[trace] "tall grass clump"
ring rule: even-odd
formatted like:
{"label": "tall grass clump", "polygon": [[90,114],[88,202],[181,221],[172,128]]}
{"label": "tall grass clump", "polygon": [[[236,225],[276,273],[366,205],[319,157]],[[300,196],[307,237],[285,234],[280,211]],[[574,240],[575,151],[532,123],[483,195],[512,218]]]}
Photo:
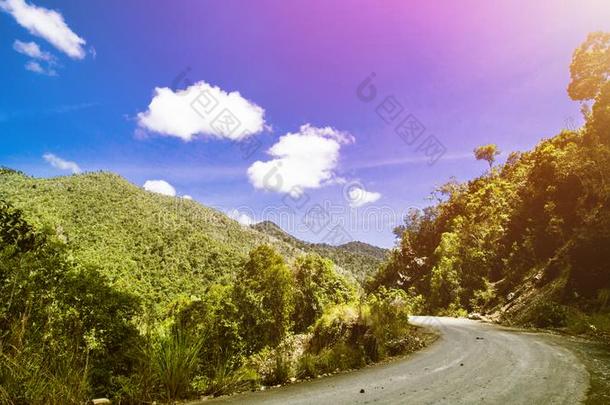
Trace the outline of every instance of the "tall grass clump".
{"label": "tall grass clump", "polygon": [[190,389],[190,385],[192,378],[197,370],[199,353],[203,346],[203,340],[199,338],[195,338],[189,335],[178,326],[174,326],[167,335],[159,337],[156,343],[156,347],[153,360],[158,376],[158,378],[166,399],[172,401],[177,399],[186,397]]}

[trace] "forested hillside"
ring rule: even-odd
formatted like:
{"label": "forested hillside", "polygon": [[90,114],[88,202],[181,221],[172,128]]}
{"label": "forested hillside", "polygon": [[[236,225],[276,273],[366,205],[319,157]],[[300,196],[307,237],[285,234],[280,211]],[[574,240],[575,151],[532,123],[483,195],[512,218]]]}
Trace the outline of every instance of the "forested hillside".
{"label": "forested hillside", "polygon": [[[360,244],[350,245],[339,255],[332,246],[310,245],[284,235],[272,235],[241,225],[221,213],[189,200],[150,193],[111,173],[94,173],[40,180],[9,169],[0,169],[0,296],[5,297],[0,304],[0,403],[80,403],[94,397],[110,397],[121,403],[168,401],[204,394],[214,395],[363,366],[391,355],[415,350],[424,343],[408,323],[408,315],[417,310],[421,298],[411,299],[402,290],[382,289],[366,296],[351,274],[315,252],[339,259],[347,252],[355,259],[344,261],[344,266],[370,264],[382,250]],[[356,250],[364,246],[366,254],[359,256]]]}
{"label": "forested hillside", "polygon": [[[610,332],[609,322],[603,320],[607,313],[610,293],[610,60],[610,34],[596,33],[589,36],[585,43],[575,51],[570,71],[572,79],[567,90],[571,98],[582,102],[586,123],[578,130],[567,129],[554,137],[542,140],[532,151],[511,153],[502,165],[493,165],[498,152],[496,145],[486,145],[475,150],[476,158],[487,162],[490,168],[485,174],[465,183],[449,182],[435,192],[437,203],[423,210],[410,212],[403,225],[396,229],[399,245],[368,287],[373,291],[380,285],[397,287],[425,297],[428,310],[434,313],[463,313],[467,311],[480,311],[501,316],[503,320],[542,326],[575,324],[582,328],[599,321],[599,326]],[[582,313],[595,314],[583,321]]]}
{"label": "forested hillside", "polygon": [[[221,213],[191,201],[147,192],[116,175],[108,173],[94,173],[49,179],[36,179],[17,173],[5,173],[0,176],[0,196],[17,208],[22,209],[27,220],[35,225],[52,227],[71,247],[76,258],[82,265],[97,267],[118,289],[127,289],[155,303],[167,303],[178,295],[188,296],[201,293],[202,289],[210,283],[231,280],[237,266],[252,248],[269,240],[266,236],[242,226]],[[291,256],[295,253],[291,247],[279,243],[276,248]]]}
{"label": "forested hillside", "polygon": [[127,289],[152,303],[166,304],[178,296],[199,295],[209,283],[228,282],[235,276],[235,270],[250,250],[261,244],[270,243],[288,259],[293,259],[305,252],[316,252],[336,262],[344,273],[358,277],[373,271],[380,262],[379,258],[371,256],[370,251],[384,251],[368,245],[366,253],[360,254],[357,249],[337,248],[327,245],[307,244],[287,234],[260,232],[265,226],[245,227],[218,211],[206,207],[194,201],[146,192],[117,175],[109,173],[96,173],[47,179],[34,178],[6,169],[0,175],[0,197],[23,211],[26,218],[35,225],[52,227],[72,248],[76,259],[83,265],[97,267],[118,289]]}
{"label": "forested hillside", "polygon": [[296,238],[284,231],[275,223],[268,221],[265,221],[252,225],[253,228],[299,249],[305,251],[315,252],[330,259],[336,264],[349,274],[353,275],[356,279],[362,282],[374,274],[380,265],[386,258],[388,254],[387,250],[366,243],[355,241],[336,246],[325,244],[307,243]]}

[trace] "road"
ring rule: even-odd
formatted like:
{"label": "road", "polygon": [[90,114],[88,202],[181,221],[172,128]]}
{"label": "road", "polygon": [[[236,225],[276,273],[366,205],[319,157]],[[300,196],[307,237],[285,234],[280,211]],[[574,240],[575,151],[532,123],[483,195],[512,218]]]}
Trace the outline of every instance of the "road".
{"label": "road", "polygon": [[412,323],[437,329],[440,333],[439,339],[427,348],[405,358],[352,372],[260,392],[253,392],[206,401],[205,404],[316,404],[428,404],[577,404],[585,398],[589,380],[587,370],[570,351],[546,339],[544,334],[520,332],[477,321],[438,317],[412,317]]}

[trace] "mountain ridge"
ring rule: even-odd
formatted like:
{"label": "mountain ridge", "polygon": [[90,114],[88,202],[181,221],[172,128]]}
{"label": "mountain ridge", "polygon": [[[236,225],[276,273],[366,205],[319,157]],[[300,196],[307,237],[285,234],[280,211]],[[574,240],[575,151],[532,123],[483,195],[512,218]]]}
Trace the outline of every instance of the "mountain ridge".
{"label": "mountain ridge", "polygon": [[288,242],[251,227],[241,225],[221,212],[192,200],[155,194],[144,190],[118,175],[110,172],[95,172],[49,178],[35,178],[7,168],[0,170],[0,197],[22,211],[26,219],[38,226],[54,228],[57,234],[73,247],[74,255],[82,266],[98,267],[112,284],[126,290],[132,290],[155,304],[166,305],[178,296],[201,295],[211,283],[229,283],[234,276],[233,271],[247,256],[249,251],[262,244],[271,244],[290,261],[306,253],[318,253],[336,263],[339,272],[357,277],[363,271],[342,266],[346,264],[357,265],[359,260],[337,262],[332,256],[333,248],[313,248],[308,244],[293,237]]}
{"label": "mountain ridge", "polygon": [[387,257],[389,250],[359,241],[353,241],[338,245],[331,245],[324,243],[317,243],[307,242],[299,239],[284,230],[278,225],[271,221],[262,221],[251,226],[252,228],[264,233],[277,239],[303,250],[311,250],[321,255],[329,258],[340,267],[348,270],[357,280],[361,282],[365,281],[367,277],[372,276],[379,266]]}

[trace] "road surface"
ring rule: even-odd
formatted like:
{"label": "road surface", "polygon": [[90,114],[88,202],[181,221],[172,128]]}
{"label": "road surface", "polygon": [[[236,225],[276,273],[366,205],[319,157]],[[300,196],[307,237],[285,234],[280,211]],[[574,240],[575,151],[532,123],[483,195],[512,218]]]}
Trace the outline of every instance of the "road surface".
{"label": "road surface", "polygon": [[587,370],[570,351],[553,343],[542,334],[519,332],[473,320],[436,317],[412,317],[412,323],[437,329],[440,333],[439,339],[427,348],[403,359],[351,372],[260,392],[253,392],[220,398],[204,402],[208,404],[270,404],[274,405],[297,404],[363,404],[367,403],[384,404],[577,404],[585,398],[589,380]]}

